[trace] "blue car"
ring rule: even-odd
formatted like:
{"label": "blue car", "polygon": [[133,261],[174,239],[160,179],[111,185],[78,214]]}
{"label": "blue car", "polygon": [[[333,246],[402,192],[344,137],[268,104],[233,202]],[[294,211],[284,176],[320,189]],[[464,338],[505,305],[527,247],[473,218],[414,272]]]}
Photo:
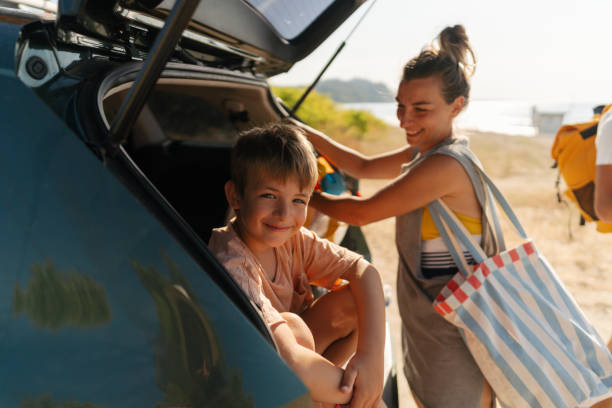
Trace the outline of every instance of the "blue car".
{"label": "blue car", "polygon": [[[0,407],[310,407],[308,390],[281,359],[261,315],[206,247],[212,228],[225,224],[228,209],[222,188],[229,176],[229,150],[241,130],[290,115],[272,94],[266,78],[285,71],[309,54],[364,2],[357,0],[268,1],[248,0],[157,1],[153,0],[59,0],[56,13],[41,14],[0,7],[0,222],[2,226],[0,292]],[[397,388],[390,344],[387,340],[385,401],[389,407],[397,407]],[[338,241],[363,253],[368,250],[359,228],[348,227]]]}

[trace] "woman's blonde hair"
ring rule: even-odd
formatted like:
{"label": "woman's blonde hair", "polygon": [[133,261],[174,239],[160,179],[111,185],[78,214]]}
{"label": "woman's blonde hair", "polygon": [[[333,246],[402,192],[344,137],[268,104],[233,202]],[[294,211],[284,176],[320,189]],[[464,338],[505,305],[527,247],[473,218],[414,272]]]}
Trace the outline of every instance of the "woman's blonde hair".
{"label": "woman's blonde hair", "polygon": [[437,38],[438,48],[431,45],[422,50],[420,54],[413,58],[405,64],[402,77],[403,82],[416,78],[424,78],[439,75],[442,81],[442,94],[446,103],[451,104],[458,96],[464,96],[467,104],[469,97],[470,86],[469,79],[474,73],[476,65],[476,59],[463,25],[456,25],[451,27],[447,27],[441,31]]}
{"label": "woman's blonde hair", "polygon": [[261,127],[256,127],[241,133],[231,153],[230,160],[230,166],[231,179],[235,184],[239,193],[243,194],[247,181],[255,177],[269,177],[276,180],[284,181],[291,177],[296,177],[301,189],[308,189],[309,194],[316,184],[318,176],[317,163],[314,155],[312,146],[298,127],[291,125],[276,123]]}

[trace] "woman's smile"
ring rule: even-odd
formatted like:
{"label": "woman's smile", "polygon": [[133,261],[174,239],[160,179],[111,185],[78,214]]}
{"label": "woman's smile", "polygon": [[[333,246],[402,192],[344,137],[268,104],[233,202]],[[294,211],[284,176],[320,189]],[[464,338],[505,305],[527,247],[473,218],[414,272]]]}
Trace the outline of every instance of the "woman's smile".
{"label": "woman's smile", "polygon": [[408,144],[418,147],[420,151],[424,151],[439,143],[443,139],[450,136],[452,132],[452,121],[456,114],[453,109],[455,104],[447,104],[443,97],[441,89],[442,81],[437,75],[428,77],[412,79],[408,81],[401,81],[396,98],[397,104],[397,115],[400,126],[405,132]]}
{"label": "woman's smile", "polygon": [[424,129],[420,129],[416,131],[407,131],[406,129],[405,133],[407,138],[407,142],[412,145],[413,143],[414,145],[414,140],[418,137],[423,133]]}

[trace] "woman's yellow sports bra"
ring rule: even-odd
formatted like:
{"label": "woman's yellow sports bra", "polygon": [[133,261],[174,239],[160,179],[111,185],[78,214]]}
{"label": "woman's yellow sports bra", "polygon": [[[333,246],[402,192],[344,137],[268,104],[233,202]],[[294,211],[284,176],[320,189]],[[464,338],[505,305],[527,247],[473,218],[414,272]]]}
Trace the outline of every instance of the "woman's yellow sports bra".
{"label": "woman's yellow sports bra", "polygon": [[[430,213],[425,206],[422,218],[421,235],[421,240],[431,240],[440,237],[440,235],[434,223]],[[472,235],[477,235],[482,233],[482,226],[481,219],[467,216],[455,213],[457,217]]]}

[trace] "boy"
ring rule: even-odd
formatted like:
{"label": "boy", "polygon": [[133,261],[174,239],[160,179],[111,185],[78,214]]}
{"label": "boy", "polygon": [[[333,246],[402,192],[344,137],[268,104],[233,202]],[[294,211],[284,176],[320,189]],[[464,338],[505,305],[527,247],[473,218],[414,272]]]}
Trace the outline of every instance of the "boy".
{"label": "boy", "polygon": [[[376,407],[380,404],[383,382],[383,362],[385,329],[383,292],[378,272],[359,255],[317,236],[303,227],[308,203],[317,178],[317,164],[309,143],[298,128],[288,125],[276,124],[262,128],[254,128],[242,134],[232,151],[231,160],[231,179],[225,186],[226,197],[236,216],[227,226],[213,231],[209,246],[244,291],[261,310],[275,340],[281,356],[308,388],[314,400],[326,404],[350,403],[355,407]],[[310,283],[333,290],[314,302]],[[350,282],[343,287],[334,286],[339,278]],[[350,358],[345,370],[339,368]]]}

